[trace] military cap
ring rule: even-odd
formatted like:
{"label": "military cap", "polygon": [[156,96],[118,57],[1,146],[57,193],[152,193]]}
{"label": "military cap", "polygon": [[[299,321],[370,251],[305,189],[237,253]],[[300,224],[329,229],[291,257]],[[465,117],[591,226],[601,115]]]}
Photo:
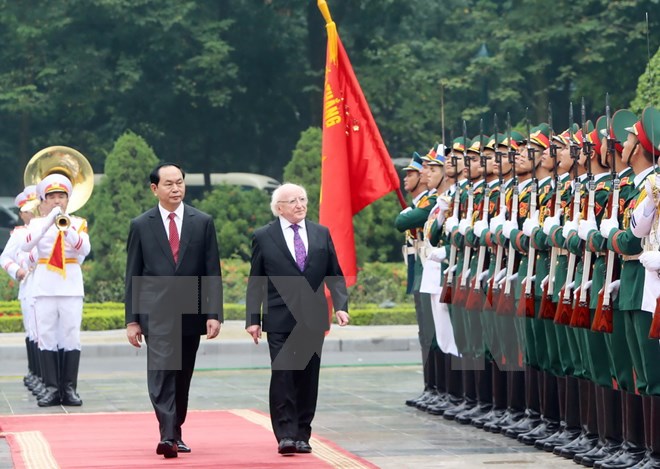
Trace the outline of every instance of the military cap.
{"label": "military cap", "polygon": [[[436,147],[432,147],[427,154],[421,158],[424,161],[431,165],[445,165],[445,159],[444,154],[440,154],[436,152]],[[440,150],[443,151],[443,149]]]}
{"label": "military cap", "polygon": [[452,141],[452,150],[460,152],[462,152],[467,148],[469,148],[472,142],[469,138],[464,139],[463,137],[458,137]]}
{"label": "military cap", "polygon": [[[511,141],[511,147],[516,151],[524,140],[524,136],[520,132],[513,130],[510,131]],[[508,134],[505,134],[505,139],[500,142],[498,146],[503,146],[508,148],[509,145]]]}
{"label": "military cap", "polygon": [[660,112],[652,106],[648,106],[642,113],[642,118],[631,127],[625,129],[628,131],[634,133],[637,137],[641,145],[647,152],[651,153],[654,157],[660,155]]}
{"label": "military cap", "polygon": [[487,142],[484,147],[488,149],[495,150],[495,147],[503,144],[507,137],[506,134],[498,132],[497,135],[497,142],[496,139],[496,135],[494,134],[489,137]]}
{"label": "military cap", "polygon": [[[545,149],[549,148],[550,141],[549,143],[550,130],[549,125],[545,123],[542,123],[530,129],[529,142],[540,146]],[[527,140],[524,141],[527,142]]]}
{"label": "military cap", "polygon": [[413,152],[413,154],[410,162],[407,166],[402,169],[405,171],[415,171],[420,172],[422,169],[422,159],[420,155],[416,152]]}
{"label": "military cap", "polygon": [[37,184],[37,192],[40,199],[44,200],[48,193],[63,192],[70,196],[72,191],[72,185],[70,180],[66,176],[55,173],[47,176]]}
{"label": "military cap", "polygon": [[489,139],[490,138],[486,135],[477,135],[472,139],[472,143],[467,150],[469,152],[479,153],[481,149],[481,143],[485,146]]}
{"label": "military cap", "polygon": [[601,150],[602,136],[603,136],[602,132],[606,130],[607,125],[606,116],[603,115],[598,118],[596,122],[595,128],[588,134],[587,139],[591,143],[596,154],[600,155]]}
{"label": "military cap", "polygon": [[[622,143],[627,137],[626,128],[632,127],[637,121],[636,115],[631,111],[627,109],[620,109],[613,114],[610,125],[610,133],[609,137],[615,139],[615,148],[620,153],[624,152]],[[607,136],[607,130],[605,129],[601,130],[602,135]]]}

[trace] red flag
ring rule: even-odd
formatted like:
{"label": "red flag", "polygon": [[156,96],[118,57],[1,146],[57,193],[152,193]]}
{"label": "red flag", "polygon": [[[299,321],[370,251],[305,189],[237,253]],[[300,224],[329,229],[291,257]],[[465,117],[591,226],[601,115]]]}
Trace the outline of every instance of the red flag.
{"label": "red flag", "polygon": [[346,281],[349,286],[356,282],[357,270],[352,217],[365,207],[386,194],[399,188],[399,177],[389,155],[343,46],[337,34],[334,22],[327,24],[328,34],[323,107],[322,165],[320,208],[319,222],[329,228]]}

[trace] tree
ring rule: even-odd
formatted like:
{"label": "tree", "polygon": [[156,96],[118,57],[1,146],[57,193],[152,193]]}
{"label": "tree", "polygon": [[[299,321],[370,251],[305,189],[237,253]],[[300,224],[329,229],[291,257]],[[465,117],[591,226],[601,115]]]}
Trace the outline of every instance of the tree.
{"label": "tree", "polygon": [[311,220],[318,222],[321,173],[321,152],[322,132],[320,128],[315,127],[311,127],[301,133],[297,144],[293,151],[291,159],[284,168],[283,175],[283,181],[302,185],[306,189],[308,197],[307,217]]}
{"label": "tree", "polygon": [[90,297],[102,301],[123,301],[123,294],[126,256],[125,249],[129,228],[129,221],[157,203],[149,187],[149,174],[157,164],[158,160],[153,151],[141,137],[131,132],[126,132],[116,142],[105,163],[105,176],[96,189],[88,204],[80,213],[87,218],[92,246],[93,265],[87,279],[88,284],[95,285]]}
{"label": "tree", "polygon": [[651,59],[644,73],[639,78],[636,95],[630,106],[632,111],[641,117],[642,112],[647,106],[651,105],[656,107],[660,106],[660,83],[655,80],[652,72],[660,70],[660,47]]}
{"label": "tree", "polygon": [[204,195],[203,199],[193,202],[195,206],[213,217],[216,229],[221,259],[234,259],[249,260],[251,253],[251,237],[254,230],[268,223],[273,217],[269,207],[270,199],[267,193],[259,189],[244,189],[238,186],[220,185]]}

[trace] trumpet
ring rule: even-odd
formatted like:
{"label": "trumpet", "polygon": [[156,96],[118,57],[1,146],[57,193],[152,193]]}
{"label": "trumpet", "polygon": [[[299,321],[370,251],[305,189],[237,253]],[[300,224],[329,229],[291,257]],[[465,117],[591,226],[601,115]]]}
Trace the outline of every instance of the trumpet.
{"label": "trumpet", "polygon": [[68,215],[64,214],[60,214],[56,216],[55,221],[55,225],[59,231],[66,231],[70,227],[71,223],[70,217]]}

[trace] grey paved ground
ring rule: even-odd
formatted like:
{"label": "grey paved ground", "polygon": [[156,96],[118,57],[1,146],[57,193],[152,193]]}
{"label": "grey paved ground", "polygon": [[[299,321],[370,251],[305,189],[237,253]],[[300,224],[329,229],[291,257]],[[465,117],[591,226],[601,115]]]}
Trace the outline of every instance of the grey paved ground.
{"label": "grey paved ground", "polygon": [[[318,412],[314,424],[314,432],[383,468],[513,467],[517,468],[576,467],[574,463],[527,447],[512,440],[431,416],[405,406],[404,400],[418,393],[422,383],[420,360],[415,327],[353,328],[330,334],[324,351]],[[151,411],[146,389],[146,362],[144,353],[135,353],[126,343],[121,332],[85,334],[79,391],[85,403],[82,408],[61,407],[40,409],[19,381],[26,363],[19,353],[20,335],[0,335],[0,414],[21,414],[114,411]],[[269,377],[266,343],[254,346],[239,324],[224,327],[224,345],[208,343],[203,346],[191,390],[191,409],[251,408],[267,412],[267,392]],[[0,469],[13,468],[4,439],[0,439]]]}

